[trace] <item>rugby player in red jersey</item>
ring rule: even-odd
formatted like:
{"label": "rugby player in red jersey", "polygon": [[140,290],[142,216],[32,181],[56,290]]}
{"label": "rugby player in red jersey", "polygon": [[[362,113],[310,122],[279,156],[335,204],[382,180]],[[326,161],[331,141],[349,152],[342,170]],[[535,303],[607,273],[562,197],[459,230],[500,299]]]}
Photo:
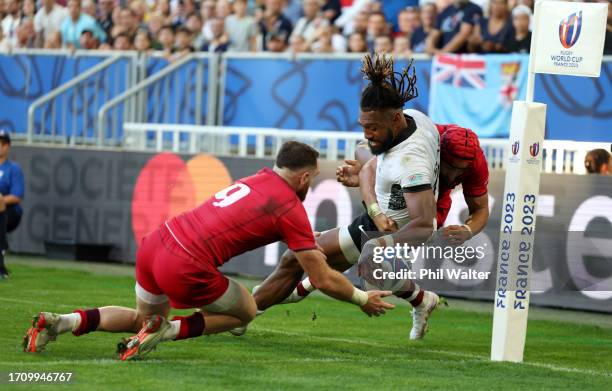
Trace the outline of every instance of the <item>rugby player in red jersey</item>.
{"label": "rugby player in red jersey", "polygon": [[[368,229],[368,215],[358,217],[350,224],[334,228],[322,233],[317,239],[331,267],[344,272],[357,262],[370,262],[376,247],[391,246],[395,243],[411,246],[425,243],[435,230],[439,169],[439,133],[434,123],[424,113],[410,109],[403,110],[405,103],[416,97],[416,77],[410,65],[401,72],[395,72],[392,60],[383,55],[365,55],[363,63],[362,72],[369,83],[361,93],[359,121],[370,150],[377,157],[372,159],[378,166],[373,187],[375,200],[379,202],[379,209],[397,223],[397,230],[380,238],[362,241],[362,231],[377,231],[376,227]],[[275,271],[253,292],[260,311],[279,303],[291,296],[302,276],[302,269],[291,251],[285,251]],[[422,339],[427,329],[427,319],[439,303],[439,297],[433,292],[423,290],[410,279],[406,279],[401,287],[396,288],[394,294],[408,301],[413,307],[413,320],[410,339]],[[244,328],[231,332],[237,336],[244,332]]]}
{"label": "rugby player in red jersey", "polygon": [[[380,299],[392,292],[376,291],[365,292],[353,287],[347,278],[327,265],[324,254],[317,248],[309,221],[302,203],[313,179],[318,173],[318,152],[306,144],[292,141],[284,143],[279,152],[273,169],[265,168],[254,175],[239,180],[234,184],[220,191],[197,208],[170,219],[143,239],[137,254],[136,267],[136,309],[114,306],[75,311],[70,314],[38,313],[24,339],[24,351],[39,352],[60,334],[70,331],[76,336],[95,331],[120,332],[139,332],[118,345],[121,360],[139,358],[149,352],[160,342],[183,339],[218,333],[248,324],[256,315],[256,304],[250,293],[242,286],[222,274],[218,268],[233,257],[250,250],[282,239],[295,254],[302,268],[308,272],[312,282],[318,289],[337,299],[357,304],[369,316],[378,316],[394,306]],[[166,320],[171,308],[197,308],[192,315],[175,317],[171,320]]]}
{"label": "rugby player in red jersey", "polygon": [[[436,125],[440,136],[440,165],[439,196],[436,204],[437,224],[445,238],[453,245],[460,245],[481,231],[485,226],[489,217],[488,200],[488,169],[487,162],[476,135],[472,130],[455,125]],[[364,142],[356,149],[356,160],[347,160],[345,165],[338,167],[336,172],[338,181],[349,187],[360,187],[363,199],[368,207],[368,212],[358,217],[352,225],[358,224],[362,231],[398,231],[397,223],[382,212],[378,206],[375,191],[375,166],[367,163],[372,161],[372,154]],[[463,191],[470,215],[463,225],[443,226],[451,206],[451,192],[459,184],[463,186]],[[300,281],[290,295],[283,300],[282,304],[299,302],[315,289],[307,276],[304,280]],[[255,295],[258,300],[259,311],[268,308],[269,299],[266,293],[258,295],[260,291],[256,286]],[[423,336],[414,325],[423,322],[413,315],[413,328],[411,332],[411,339],[417,339]],[[347,270],[353,264],[345,262],[336,262],[331,266],[341,271]],[[361,251],[359,238],[352,235],[354,251]],[[285,275],[289,274],[292,263],[285,261],[282,265]]]}

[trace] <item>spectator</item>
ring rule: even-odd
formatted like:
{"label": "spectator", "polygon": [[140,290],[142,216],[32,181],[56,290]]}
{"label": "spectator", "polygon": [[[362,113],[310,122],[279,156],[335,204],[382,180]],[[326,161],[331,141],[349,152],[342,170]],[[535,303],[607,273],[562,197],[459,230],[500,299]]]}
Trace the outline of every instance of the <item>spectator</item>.
{"label": "spectator", "polygon": [[167,25],[172,23],[171,9],[169,0],[157,0],[155,9],[157,14],[161,16],[162,20],[162,26]]}
{"label": "spectator", "polygon": [[206,40],[202,32],[202,22],[201,15],[195,12],[187,16],[186,28],[191,32],[192,36],[192,46],[195,51],[201,51],[206,44]]}
{"label": "spectator", "polygon": [[321,11],[323,12],[323,17],[328,20],[330,24],[333,24],[340,15],[341,13],[341,2],[338,0],[324,0],[321,7]]}
{"label": "spectator", "polygon": [[159,33],[163,25],[164,26],[165,25],[163,16],[158,12],[155,12],[150,15],[148,19],[147,28],[152,37],[156,37]]}
{"label": "spectator", "polygon": [[[0,278],[8,278],[9,274],[4,261],[4,253],[8,249],[7,234],[15,230],[18,226],[21,220],[23,212],[21,205],[25,190],[23,173],[19,165],[9,159],[9,155],[11,147],[11,141],[10,134],[4,130],[0,130],[0,234]],[[31,27],[33,32],[33,21]]]}
{"label": "spectator", "polygon": [[207,42],[211,40],[213,35],[210,26],[210,22],[215,16],[215,2],[212,0],[204,0],[201,6],[200,13],[202,18],[203,28],[203,33],[205,38]]}
{"label": "spectator", "polygon": [[437,9],[435,3],[427,3],[420,8],[420,25],[413,33],[410,37],[410,46],[413,53],[424,53],[426,49],[426,42],[428,34],[432,31],[435,26],[437,14]]}
{"label": "spectator", "polygon": [[113,27],[113,21],[112,16],[114,5],[114,0],[98,0],[99,8],[99,14],[97,18],[98,23],[108,36],[111,36],[111,32]]}
{"label": "spectator", "polygon": [[20,0],[5,0],[5,7],[6,15],[2,21],[1,25],[2,27],[4,38],[11,47],[15,46],[17,42],[17,38],[16,31],[21,19]]}
{"label": "spectator", "polygon": [[401,10],[397,17],[398,23],[399,31],[394,33],[394,37],[400,36],[404,36],[409,37],[421,26],[420,16],[418,8],[413,7],[409,7]]}
{"label": "spectator", "polygon": [[585,162],[584,163],[587,173],[591,174],[610,175],[612,174],[612,167],[611,156],[609,152],[604,149],[595,149],[588,152],[585,158]]}
{"label": "spectator", "polygon": [[68,11],[54,0],[43,0],[41,9],[36,14],[34,18],[34,28],[37,35],[37,41],[42,47],[42,43],[45,42],[46,38],[49,34],[53,34],[58,31],[63,22],[68,15]]}
{"label": "spectator", "polygon": [[129,7],[132,11],[135,20],[135,24],[140,28],[146,28],[145,18],[146,18],[148,11],[148,7],[147,3],[143,0],[134,0],[130,3]]}
{"label": "spectator", "polygon": [[320,17],[321,9],[319,0],[304,0],[303,5],[303,14],[305,15],[298,20],[293,30],[291,36],[300,35],[304,38],[309,46],[315,39],[319,27],[323,25],[329,25],[329,21],[321,16]]}
{"label": "spectator", "polygon": [[384,35],[377,37],[375,40],[374,52],[377,53],[392,53],[393,51],[393,43],[392,39],[390,35]]}
{"label": "spectator", "polygon": [[33,19],[30,17],[25,17],[21,22],[16,31],[17,41],[14,48],[35,48],[35,35]]}
{"label": "spectator", "polygon": [[169,61],[174,62],[187,55],[194,51],[192,44],[193,36],[190,30],[185,26],[179,26],[175,31],[175,37],[174,50],[173,54],[169,57]]}
{"label": "spectator", "polygon": [[69,17],[65,19],[60,29],[64,46],[76,48],[80,48],[79,38],[83,30],[91,30],[99,42],[105,42],[106,38],[106,35],[93,18],[88,15],[81,13],[81,7],[80,0],[68,0],[68,5]]}
{"label": "spectator", "polygon": [[22,18],[27,18],[25,17],[33,18],[36,14],[37,9],[35,0],[25,0],[23,1],[22,12]]}
{"label": "spectator", "polygon": [[82,11],[83,13],[88,15],[95,19],[96,19],[96,5],[93,0],[82,0]]}
{"label": "spectator", "polygon": [[519,5],[512,10],[513,34],[509,36],[504,44],[506,51],[512,53],[530,53],[531,37],[531,31],[528,29],[531,24],[532,12],[530,8],[524,5]]}
{"label": "spectator", "polygon": [[368,29],[369,14],[363,10],[362,12],[357,13],[354,19],[352,24],[346,24],[344,31],[345,35],[349,35],[355,32],[362,34],[367,37]]}
{"label": "spectator", "polygon": [[243,52],[250,51],[256,51],[257,26],[253,17],[247,15],[247,0],[235,0],[233,4],[234,14],[228,16],[225,20],[225,30],[229,39],[229,46],[228,50],[233,51],[239,51]]}
{"label": "spectator", "polygon": [[159,50],[164,51],[167,56],[170,56],[174,51],[175,38],[174,29],[171,25],[166,25],[161,27],[158,36],[158,44],[154,46]]}
{"label": "spectator", "polygon": [[113,49],[116,50],[122,51],[131,50],[132,48],[131,42],[132,42],[128,33],[124,32],[120,33],[116,36],[115,37],[113,41]]}
{"label": "spectator", "polygon": [[58,31],[52,33],[46,34],[43,46],[44,49],[60,49],[62,44],[62,40],[61,33]]}
{"label": "spectator", "polygon": [[368,51],[368,48],[366,38],[364,34],[355,32],[350,35],[348,42],[348,52],[355,53],[364,53]]}
{"label": "spectator", "polygon": [[497,53],[501,53],[506,51],[504,46],[507,41],[514,33],[507,3],[507,0],[491,0],[488,18],[482,18],[480,23],[475,26],[471,37],[468,43],[469,50],[472,52]]}
{"label": "spectator", "polygon": [[[263,39],[263,50],[280,51],[285,51],[292,28],[292,24],[282,13],[283,0],[265,0],[265,12],[259,24],[260,31]],[[270,42],[267,34],[274,33],[274,50],[268,49],[268,42]],[[282,37],[284,40],[284,44],[280,45],[275,41]]]}
{"label": "spectator", "polygon": [[176,11],[172,19],[172,25],[176,28],[185,24],[188,15],[194,12],[196,12],[196,8],[193,0],[182,0],[177,2]]}
{"label": "spectator", "polygon": [[83,30],[80,37],[79,42],[82,49],[90,50],[94,50],[98,48],[99,47],[99,43],[91,30]]}
{"label": "spectator", "polygon": [[410,48],[410,39],[406,36],[396,36],[393,42],[393,52],[394,56],[408,57],[412,54]]}
{"label": "spectator", "polygon": [[118,26],[120,26],[122,31],[127,35],[130,42],[132,42],[138,28],[138,23],[135,12],[130,8],[126,7],[122,7],[119,16],[119,21]]}
{"label": "spectator", "polygon": [[204,51],[207,51],[211,53],[218,53],[227,51],[229,46],[229,39],[224,29],[224,21],[219,18],[214,18],[210,20],[210,25],[213,36],[212,40],[204,47]]}
{"label": "spectator", "polygon": [[266,47],[269,52],[281,53],[286,51],[287,46],[286,41],[286,34],[279,32],[275,31],[271,31],[266,35],[267,41],[265,43]]}
{"label": "spectator", "polygon": [[152,47],[152,41],[150,33],[146,29],[142,28],[137,31],[134,41],[134,49],[140,52],[148,52]]}
{"label": "spectator", "polygon": [[467,49],[467,42],[471,35],[475,25],[479,24],[482,17],[482,9],[468,0],[454,0],[454,2],[443,10],[438,17],[436,23],[435,28],[428,34],[426,51],[431,54],[436,54],[440,52],[449,53],[464,53]]}
{"label": "spectator", "polygon": [[307,43],[303,36],[299,35],[300,34],[295,34],[290,37],[290,46],[289,50],[293,53],[301,53],[308,52],[309,48]]}
{"label": "spectator", "polygon": [[217,2],[215,6],[215,17],[219,18],[220,19],[224,22],[227,17],[231,14],[231,7],[228,1],[226,0],[217,0]]}
{"label": "spectator", "polygon": [[369,41],[373,42],[377,37],[387,35],[389,32],[389,27],[386,21],[384,14],[381,12],[375,12],[370,14],[368,20],[368,28],[367,32]]}

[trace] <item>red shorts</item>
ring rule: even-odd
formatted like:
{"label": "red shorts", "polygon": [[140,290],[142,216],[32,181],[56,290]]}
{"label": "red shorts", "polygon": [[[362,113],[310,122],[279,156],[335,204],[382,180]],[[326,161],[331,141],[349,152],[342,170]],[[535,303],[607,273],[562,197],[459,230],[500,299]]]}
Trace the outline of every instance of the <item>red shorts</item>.
{"label": "red shorts", "polygon": [[166,226],[162,226],[144,238],[136,255],[136,280],[139,286],[149,294],[159,296],[166,294],[173,308],[196,308],[211,304],[221,297],[227,290],[229,281],[217,268],[213,261],[196,259],[186,252],[174,238]]}

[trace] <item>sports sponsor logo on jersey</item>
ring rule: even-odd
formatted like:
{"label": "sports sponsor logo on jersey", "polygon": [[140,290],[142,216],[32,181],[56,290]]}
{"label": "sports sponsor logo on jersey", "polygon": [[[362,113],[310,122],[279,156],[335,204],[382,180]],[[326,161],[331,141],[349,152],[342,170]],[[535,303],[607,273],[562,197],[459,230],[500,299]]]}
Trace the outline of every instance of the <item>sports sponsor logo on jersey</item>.
{"label": "sports sponsor logo on jersey", "polygon": [[559,38],[561,43],[564,48],[568,49],[572,47],[577,41],[579,39],[582,25],[582,11],[576,13],[576,12],[561,20],[559,27]]}
{"label": "sports sponsor logo on jersey", "polygon": [[411,175],[408,179],[408,185],[415,185],[422,184],[423,178],[423,174],[413,174],[415,175]]}

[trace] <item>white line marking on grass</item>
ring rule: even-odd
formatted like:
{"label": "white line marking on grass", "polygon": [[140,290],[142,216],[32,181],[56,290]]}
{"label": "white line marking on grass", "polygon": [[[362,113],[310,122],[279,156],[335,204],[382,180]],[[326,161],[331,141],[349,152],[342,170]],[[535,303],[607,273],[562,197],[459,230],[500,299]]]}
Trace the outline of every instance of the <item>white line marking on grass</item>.
{"label": "white line marking on grass", "polygon": [[[392,349],[397,347],[379,343],[360,340],[343,338],[308,335],[281,330],[258,327],[253,327],[253,330],[274,333],[294,337],[299,337],[325,341],[330,341]],[[524,362],[522,363],[509,363],[515,365],[521,365],[547,369],[554,371],[606,377],[612,377],[612,372],[601,372],[590,370],[569,367],[565,367],[552,364],[533,362]],[[458,357],[475,361],[490,362],[489,357],[473,354],[453,351],[449,351],[433,349],[420,349],[421,351],[436,354]],[[104,359],[98,360],[75,360],[36,362],[22,362],[23,364],[42,365],[59,365],[85,363],[96,363],[101,364],[114,363],[118,360]],[[18,303],[71,308],[79,307],[70,305],[16,299],[0,297],[0,301],[14,302]],[[174,360],[171,362],[200,363],[212,362],[211,361],[185,360]],[[16,364],[16,362],[0,362],[0,365],[11,365]],[[291,358],[286,360],[272,361],[269,363],[291,361]],[[343,359],[321,359],[319,360],[332,360],[343,361]],[[307,359],[299,359],[303,362]],[[157,362],[151,360],[146,362]],[[319,359],[312,359],[314,362]]]}
{"label": "white line marking on grass", "polygon": [[56,307],[69,308],[73,309],[78,307],[79,306],[74,306],[63,304],[43,302],[17,299],[0,297],[0,301],[10,302],[24,304],[28,304],[44,306],[49,307]]}
{"label": "white line marking on grass", "polygon": [[[86,364],[101,365],[109,365],[124,364],[118,359],[86,359],[82,360],[67,360],[45,361],[20,361],[0,362],[0,365],[13,366],[17,364],[23,367],[28,365],[37,366],[72,365],[82,365]],[[160,359],[158,358],[152,359],[147,358],[141,361],[133,361],[129,363],[158,364],[168,365],[169,363],[176,364],[213,364],[223,362],[231,362],[238,361],[243,362],[243,359],[230,359],[226,358],[214,360],[198,359]],[[332,358],[291,358],[272,360],[257,360],[257,364],[268,364],[299,363],[319,363],[352,362],[356,361],[352,359]]]}
{"label": "white line marking on grass", "polygon": [[[362,345],[391,349],[398,347],[384,344],[354,339],[308,335],[273,329],[257,327],[253,327],[254,331],[261,331],[279,334],[294,337],[299,337],[324,341],[331,341],[343,343]],[[552,370],[553,371],[573,373],[607,377],[612,377],[612,372],[601,372],[590,370],[568,367],[559,366],[552,364],[533,362],[524,362],[520,363],[506,363],[513,365],[523,365]],[[489,357],[473,354],[453,351],[449,351],[433,349],[419,349],[419,351],[436,354],[459,357],[475,361],[486,362],[491,362]]]}

